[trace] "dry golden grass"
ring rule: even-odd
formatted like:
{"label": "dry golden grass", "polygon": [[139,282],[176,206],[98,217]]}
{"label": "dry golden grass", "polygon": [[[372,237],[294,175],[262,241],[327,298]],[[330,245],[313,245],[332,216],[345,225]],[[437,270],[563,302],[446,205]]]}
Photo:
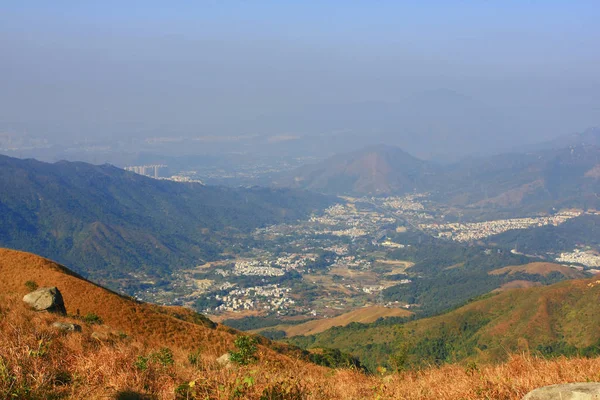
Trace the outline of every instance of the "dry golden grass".
{"label": "dry golden grass", "polygon": [[494,292],[499,292],[512,289],[528,288],[532,287],[541,286],[543,285],[539,282],[535,282],[522,280],[513,280],[515,281],[511,281],[504,284],[499,288],[494,290]]}
{"label": "dry golden grass", "polygon": [[[51,328],[51,322],[64,317],[28,311],[17,298],[1,298],[0,323],[0,398],[73,398],[77,399],[126,398],[121,396],[137,394],[160,399],[176,399],[176,391],[184,398],[213,399],[257,399],[269,392],[284,394],[283,399],[517,399],[536,387],[559,383],[600,380],[600,359],[567,359],[543,360],[524,355],[512,356],[508,362],[500,365],[451,365],[414,372],[406,372],[395,374],[367,375],[355,370],[331,370],[294,359],[271,358],[270,354],[261,349],[258,362],[245,367],[222,368],[210,354],[202,353],[199,364],[193,367],[187,359],[189,352],[173,346],[175,364],[164,366],[151,361],[146,370],[136,367],[136,359],[158,350],[129,338],[101,342],[91,338],[92,327],[86,325],[81,333],[60,333]],[[201,347],[207,347],[208,343],[197,343]]]}
{"label": "dry golden grass", "polygon": [[[177,398],[212,399],[423,399],[518,399],[536,387],[558,383],[600,380],[600,359],[538,359],[525,354],[510,357],[509,361],[500,365],[451,365],[430,368],[417,372],[389,373],[373,376],[354,370],[333,370],[311,364],[297,358],[295,352],[286,357],[265,346],[259,346],[258,361],[248,366],[225,368],[216,363],[216,358],[233,347],[235,331],[210,329],[174,318],[172,309],[136,303],[71,275],[61,267],[47,260],[25,253],[2,250],[0,254],[0,373],[0,398],[39,398],[109,399],[142,398],[170,399]],[[69,318],[46,313],[36,313],[25,307],[20,298],[27,290],[23,284],[28,280],[36,280],[40,285],[57,286],[63,290],[68,312],[80,307],[81,313],[96,312],[105,320],[105,326],[84,325],[82,332],[63,333],[53,329],[51,325],[55,320],[78,322]],[[140,368],[139,360],[163,347],[169,347],[173,353],[174,362],[171,366],[149,361],[146,368]],[[126,336],[113,335],[102,341],[91,338],[94,331],[113,333],[129,329]],[[195,366],[189,362],[188,357],[192,349],[199,349],[199,361]],[[174,309],[185,317],[183,310]]]}

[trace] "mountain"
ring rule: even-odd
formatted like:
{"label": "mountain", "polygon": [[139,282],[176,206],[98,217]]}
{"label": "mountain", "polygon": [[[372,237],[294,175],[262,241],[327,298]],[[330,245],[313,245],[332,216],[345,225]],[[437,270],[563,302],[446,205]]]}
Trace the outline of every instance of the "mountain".
{"label": "mountain", "polygon": [[594,356],[600,354],[600,316],[594,311],[600,299],[600,282],[596,278],[589,280],[575,280],[565,281],[549,286],[507,290],[490,294],[450,312],[434,317],[403,323],[389,319],[370,324],[351,324],[345,327],[337,327],[313,336],[300,336],[290,339],[291,343],[310,348],[326,346],[340,349],[356,355],[369,366],[386,364],[392,367],[423,366],[464,360],[482,362],[497,362],[506,359],[511,353],[524,352],[545,356],[567,355]]}
{"label": "mountain", "polygon": [[539,143],[519,147],[514,149],[515,152],[536,152],[546,150],[554,150],[573,147],[586,146],[600,146],[600,127],[591,127],[583,131],[559,136],[551,140]]}
{"label": "mountain", "polygon": [[329,194],[348,195],[401,195],[415,191],[432,193],[433,199],[443,204],[469,208],[474,210],[519,212],[523,214],[567,207],[590,208],[600,208],[600,199],[597,195],[600,191],[600,146],[588,144],[579,146],[529,153],[511,153],[485,157],[469,158],[443,167],[414,157],[398,148],[389,146],[371,146],[355,152],[337,155],[313,165],[307,165],[279,178],[275,183],[280,186],[307,189]]}
{"label": "mountain", "polygon": [[181,267],[197,265],[214,257],[233,242],[222,240],[264,225],[304,218],[331,203],[331,198],[304,192],[285,189],[209,187],[194,183],[179,183],[148,178],[108,165],[94,165],[76,162],[45,163],[30,159],[24,160],[0,156],[0,246],[36,252],[74,267],[77,272],[117,287],[117,283],[109,281],[141,273],[153,277],[161,276]]}
{"label": "mountain", "polygon": [[553,208],[573,207],[588,208],[600,208],[600,198],[596,195],[600,190],[600,147],[592,145],[581,146],[544,151],[527,154],[505,154],[484,158],[466,160],[446,168],[447,179],[445,186],[440,187],[441,194],[447,203],[475,208],[518,209],[522,212],[543,211]]}
{"label": "mountain", "polygon": [[359,151],[334,156],[324,161],[314,165],[308,165],[294,171],[289,175],[281,179],[280,185],[317,191],[326,193],[347,194],[377,195],[398,194],[427,190],[430,175],[434,175],[438,171],[431,164],[416,158],[396,147],[379,145],[367,147]]}

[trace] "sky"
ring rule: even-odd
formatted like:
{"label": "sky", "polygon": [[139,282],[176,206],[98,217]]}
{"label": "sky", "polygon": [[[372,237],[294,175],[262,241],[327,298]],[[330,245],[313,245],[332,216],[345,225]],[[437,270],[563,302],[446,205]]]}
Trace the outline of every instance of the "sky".
{"label": "sky", "polygon": [[31,135],[57,141],[110,140],[128,137],[179,136],[307,135],[346,131],[413,147],[417,152],[438,140],[454,143],[474,151],[486,146],[507,146],[513,142],[530,143],[600,125],[600,4],[596,1],[482,1],[435,0],[407,1],[100,1],[0,1],[0,132]]}

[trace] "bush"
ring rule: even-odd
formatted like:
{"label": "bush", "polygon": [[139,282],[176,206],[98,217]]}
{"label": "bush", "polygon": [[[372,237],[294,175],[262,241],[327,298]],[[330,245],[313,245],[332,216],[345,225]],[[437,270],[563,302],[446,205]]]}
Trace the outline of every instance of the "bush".
{"label": "bush", "polygon": [[38,285],[35,281],[31,280],[29,280],[25,282],[25,286],[26,286],[28,290],[33,291],[37,290],[39,286]]}
{"label": "bush", "polygon": [[101,324],[104,322],[103,321],[100,316],[92,312],[91,313],[87,313],[83,318],[83,320],[85,323],[92,324]]}
{"label": "bush", "polygon": [[239,336],[235,339],[234,344],[239,351],[229,351],[231,361],[240,365],[247,365],[257,360],[256,354],[257,350],[256,339],[249,336]]}
{"label": "bush", "polygon": [[174,364],[173,352],[168,348],[164,347],[158,351],[150,354],[146,356],[139,355],[134,363],[134,365],[138,370],[143,371],[147,370],[151,362],[152,363],[158,364],[164,367],[170,366]]}
{"label": "bush", "polygon": [[165,347],[159,350],[159,351],[152,354],[150,356],[151,359],[159,364],[164,367],[166,367],[174,364],[173,352],[169,349],[169,348]]}

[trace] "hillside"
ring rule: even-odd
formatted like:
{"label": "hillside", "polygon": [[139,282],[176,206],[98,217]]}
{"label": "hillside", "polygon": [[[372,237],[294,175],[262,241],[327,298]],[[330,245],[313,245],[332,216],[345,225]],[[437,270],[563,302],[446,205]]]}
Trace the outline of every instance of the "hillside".
{"label": "hillside", "polygon": [[383,320],[372,324],[354,324],[341,328],[333,328],[317,335],[292,338],[289,342],[309,348],[327,346],[350,352],[370,366],[384,364],[400,366],[419,366],[466,360],[484,362],[505,360],[508,354],[523,351],[548,356],[565,355],[600,355],[600,316],[594,311],[600,299],[600,283],[597,279],[564,281],[550,286],[508,290],[490,295],[442,315],[401,324]]}
{"label": "hillside", "polygon": [[280,185],[306,189],[333,194],[349,194],[372,195],[399,194],[427,190],[428,175],[435,173],[435,168],[430,164],[414,157],[396,147],[379,145],[368,147],[356,152],[334,156],[320,163],[313,165],[308,165],[292,172],[289,176],[282,177],[277,183]]}
{"label": "hillside", "polygon": [[542,255],[549,252],[559,254],[564,251],[571,251],[579,246],[596,246],[600,245],[600,215],[584,215],[569,220],[558,226],[551,225],[521,230],[513,230],[489,237],[486,241],[492,245],[508,249],[517,249],[519,252],[527,254]]}
{"label": "hillside", "polygon": [[200,342],[210,342],[214,354],[222,354],[232,341],[232,335],[201,315],[180,307],[163,307],[145,303],[141,303],[103,288],[88,281],[55,262],[29,253],[5,249],[0,249],[0,293],[6,296],[15,296],[19,298],[30,291],[24,283],[31,280],[41,287],[57,286],[63,295],[68,315],[79,315],[96,314],[114,333],[118,332],[135,337],[149,345],[175,345],[185,349],[192,349]]}
{"label": "hillside", "polygon": [[534,262],[528,264],[516,266],[509,266],[497,269],[489,272],[490,275],[508,275],[523,274],[548,276],[552,273],[558,273],[569,279],[584,278],[584,273],[572,268],[558,264],[543,262]]}
{"label": "hillside", "polygon": [[[470,366],[450,365],[413,372],[390,373],[381,369],[378,375],[367,375],[355,369],[331,369],[314,365],[299,359],[293,349],[263,339],[257,349],[256,360],[247,365],[222,366],[216,357],[228,350],[236,350],[234,330],[216,327],[197,314],[182,309],[162,307],[139,303],[111,292],[83,279],[60,265],[29,253],[0,249],[0,398],[147,399],[218,399],[222,398],[269,399],[356,399],[373,398],[422,399],[462,399],[471,400],[482,398],[517,399],[536,387],[558,383],[594,380],[600,367],[600,359],[570,359],[546,360],[528,356],[511,356],[506,364]],[[29,310],[20,299],[29,290],[24,283],[35,280],[39,285],[56,285],[62,291],[68,313],[96,313],[103,321],[84,322],[73,315],[65,316]],[[65,332],[51,326],[56,321],[82,324],[82,332]]]}
{"label": "hillside", "polygon": [[546,211],[554,207],[558,209],[567,207],[594,208],[599,206],[600,202],[596,194],[600,189],[600,182],[591,171],[600,163],[600,147],[592,145],[581,145],[576,147],[567,147],[556,150],[546,150],[523,154],[515,153],[465,160],[449,167],[446,171],[448,175],[447,185],[442,187],[441,192],[448,203],[476,208],[516,209],[520,212]]}
{"label": "hillside", "polygon": [[167,274],[178,268],[198,265],[213,258],[233,244],[231,238],[238,234],[268,224],[305,218],[312,212],[330,204],[330,199],[305,192],[259,188],[223,188],[155,180],[107,165],[96,166],[84,163],[59,162],[52,164],[0,156],[0,185],[4,190],[0,191],[0,246],[35,252],[71,266],[78,272],[114,287],[118,285],[111,279],[119,279],[141,273],[154,278]]}

